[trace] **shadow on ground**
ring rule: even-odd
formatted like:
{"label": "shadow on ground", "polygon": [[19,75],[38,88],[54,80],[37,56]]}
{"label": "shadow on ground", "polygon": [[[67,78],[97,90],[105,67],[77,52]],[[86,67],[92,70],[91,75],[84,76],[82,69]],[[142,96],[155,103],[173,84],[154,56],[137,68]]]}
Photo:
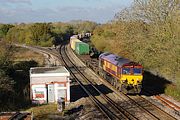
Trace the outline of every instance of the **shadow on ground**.
{"label": "shadow on ground", "polygon": [[156,75],[154,75],[151,73],[147,71],[145,71],[143,77],[144,77],[143,80],[143,84],[142,82],[143,87],[141,93],[143,95],[150,96],[154,95],[158,95],[164,93],[165,89],[168,84],[171,84],[171,82],[163,78]]}
{"label": "shadow on ground", "polygon": [[[84,97],[88,97],[88,96],[81,87],[80,85],[72,85],[70,89],[71,99],[70,97],[71,102],[75,102],[75,101]],[[100,85],[95,85],[96,89],[97,88],[104,94],[112,93],[114,91],[111,90],[107,87],[102,84]],[[94,91],[91,85],[85,85],[85,88],[91,89],[91,91],[90,91],[93,96],[97,96],[100,95],[100,94]]]}
{"label": "shadow on ground", "polygon": [[75,108],[70,109],[72,110],[68,110],[68,111],[69,112],[65,113],[69,115],[80,111],[83,109],[83,105],[81,105]]}

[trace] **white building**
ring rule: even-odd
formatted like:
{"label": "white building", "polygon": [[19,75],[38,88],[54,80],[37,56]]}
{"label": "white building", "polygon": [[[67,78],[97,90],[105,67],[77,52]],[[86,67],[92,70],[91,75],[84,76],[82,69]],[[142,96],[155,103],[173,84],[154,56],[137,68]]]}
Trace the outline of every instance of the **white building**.
{"label": "white building", "polygon": [[58,67],[35,67],[30,69],[30,96],[33,103],[40,103],[40,104],[45,103],[58,102],[56,101],[60,98],[64,98],[67,105],[70,101],[70,79],[69,81],[70,74],[66,68],[62,66]]}

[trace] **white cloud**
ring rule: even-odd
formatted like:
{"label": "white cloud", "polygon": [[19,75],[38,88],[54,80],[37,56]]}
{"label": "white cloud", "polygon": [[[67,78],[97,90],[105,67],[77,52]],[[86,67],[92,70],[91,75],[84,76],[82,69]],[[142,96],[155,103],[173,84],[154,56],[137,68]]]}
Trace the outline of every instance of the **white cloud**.
{"label": "white cloud", "polygon": [[103,23],[113,19],[114,15],[115,15],[115,11],[117,11],[117,8],[112,6],[113,7],[99,7],[95,8],[91,7],[86,8],[84,7],[72,7],[68,6],[70,7],[62,7],[57,9],[57,12],[59,16],[62,16],[61,20],[62,19],[66,21],[73,20],[80,20],[78,19],[86,20],[90,20]]}
{"label": "white cloud", "polygon": [[23,3],[23,5],[21,4],[15,7],[7,7],[0,5],[1,6],[0,9],[0,23],[12,23],[19,22],[17,23],[24,22],[47,22],[62,21],[79,20],[89,20],[98,22],[103,23],[113,19],[114,15],[122,9],[122,6],[120,5],[110,5],[105,7],[103,6],[96,7],[94,6],[87,7],[81,6],[83,7],[77,6],[63,6],[65,7],[60,6],[57,8],[49,8],[45,7],[41,8],[36,8],[36,9],[31,6],[24,5],[24,3],[31,3],[31,1],[29,0],[0,0],[0,2],[5,1],[10,3],[14,3],[18,2],[19,3]]}
{"label": "white cloud", "polygon": [[31,0],[0,0],[0,3],[3,4],[13,4],[20,3],[27,4],[31,4]]}

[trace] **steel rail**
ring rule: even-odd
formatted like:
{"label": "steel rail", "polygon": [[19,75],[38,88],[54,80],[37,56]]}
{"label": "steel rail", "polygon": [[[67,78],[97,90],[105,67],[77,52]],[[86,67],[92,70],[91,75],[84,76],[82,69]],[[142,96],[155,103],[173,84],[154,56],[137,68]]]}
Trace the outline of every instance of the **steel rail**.
{"label": "steel rail", "polygon": [[[86,93],[94,103],[104,114],[104,116],[105,114],[107,118],[112,120],[117,119],[121,119],[119,117],[110,111],[109,110],[105,105],[104,105],[96,98],[87,90],[81,82],[81,81],[78,80],[78,79],[71,69],[69,69],[69,64],[68,66],[67,62],[63,56],[62,50],[62,46],[61,45],[60,51],[61,57],[64,63],[64,64],[70,72],[71,74],[75,79],[81,87]],[[68,56],[65,57],[67,57],[70,62],[71,62]],[[64,54],[66,55],[65,52],[64,50]]]}
{"label": "steel rail", "polygon": [[71,61],[71,62],[76,70],[77,70],[84,79],[85,81],[86,79],[86,82],[90,83],[90,84],[100,95],[104,100],[106,100],[107,103],[111,105],[111,108],[112,106],[114,110],[115,108],[116,112],[117,112],[123,116],[124,118],[131,119],[138,119],[129,113],[129,112],[122,108],[120,108],[120,106],[107,96],[102,93],[98,88],[97,90],[97,86],[96,88],[91,81],[84,75],[70,59],[67,54],[66,55],[69,60],[70,61]]}

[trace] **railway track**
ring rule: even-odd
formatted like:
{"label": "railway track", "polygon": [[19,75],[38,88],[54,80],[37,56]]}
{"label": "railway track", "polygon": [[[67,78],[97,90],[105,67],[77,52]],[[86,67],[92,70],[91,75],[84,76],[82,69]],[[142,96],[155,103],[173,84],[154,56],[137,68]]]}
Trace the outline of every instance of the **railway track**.
{"label": "railway track", "polygon": [[[123,113],[119,114],[121,113],[116,114],[117,110],[118,112],[117,108],[115,109],[116,108],[111,108],[111,106],[107,107],[107,105],[106,105],[102,102],[103,100],[103,98],[99,98],[97,95],[96,97],[91,94],[94,94],[94,92],[98,92],[96,90],[92,91],[93,90],[92,88],[94,87],[89,87],[90,90],[87,90],[87,86],[86,88],[81,81],[78,80],[81,79],[81,76],[78,75],[82,75],[82,73],[78,74],[79,70],[78,70],[75,65],[73,68],[73,64],[72,61],[70,61],[70,60],[64,50],[64,53],[61,53],[61,57],[56,53],[55,53],[50,50],[44,48],[36,47],[34,48],[30,48],[36,50],[40,50],[40,52],[49,55],[47,56],[52,56],[52,55],[56,57],[56,58],[60,58],[64,61],[64,65],[68,68],[72,68],[73,69],[68,69],[73,77],[74,77],[82,88],[93,102],[103,113],[107,118],[112,120],[117,119],[122,119],[126,120],[130,118],[126,118],[128,117],[126,115],[125,117]],[[72,65],[68,65],[67,61],[69,61],[69,63],[72,63]],[[63,52],[63,50],[59,50],[62,52]],[[66,59],[65,57],[64,55],[66,55]]]}
{"label": "railway track", "polygon": [[[90,98],[94,103],[108,118],[109,119],[137,119],[125,110],[121,108],[112,100],[97,89],[93,83],[85,76],[71,60],[68,56],[70,56],[66,53],[66,49],[65,46],[62,46],[60,52],[61,56],[62,54],[62,59],[67,67],[70,68],[74,68],[74,71],[70,69],[68,70],[72,73],[71,74],[76,80],[83,89],[88,95]],[[93,95],[95,92],[98,93],[98,96],[93,96]],[[84,83],[91,85],[87,87],[86,88]]]}
{"label": "railway track", "polygon": [[[164,111],[149,101],[143,97],[139,95],[134,96],[130,95],[126,95],[122,93],[117,91],[116,94],[125,101],[127,101],[127,102],[124,107],[125,107],[124,109],[128,110],[129,109],[133,108],[137,108],[141,109],[141,113],[143,114],[143,113],[147,114],[153,118],[154,119],[162,120],[160,119],[167,120],[176,120],[176,118]],[[129,108],[128,106],[126,107],[126,105],[127,103],[133,105]],[[107,83],[110,87],[112,85],[108,82],[107,81],[104,82],[107,82]],[[140,111],[138,110],[136,109],[136,111]],[[179,108],[178,106],[175,107]],[[130,110],[132,113],[133,111]],[[176,112],[178,112],[177,109]]]}
{"label": "railway track", "polygon": [[19,111],[17,112],[1,112],[0,115],[0,120],[24,120],[24,119],[28,120],[32,120],[33,118],[33,113],[32,112],[28,112],[20,111],[22,112]]}
{"label": "railway track", "polygon": [[[173,111],[175,114],[176,115],[180,117],[180,106],[177,105],[167,99],[163,97],[160,96],[162,95],[155,95],[154,97],[158,100],[164,105]],[[99,66],[97,65],[98,61],[96,59],[90,60],[85,60],[81,59],[88,67],[89,65],[89,68],[93,70],[93,71],[97,73],[97,69],[95,69]],[[145,94],[149,96],[153,95],[153,93],[149,91],[152,91],[150,90],[144,90]],[[144,98],[141,96],[139,96],[143,98],[142,99]]]}
{"label": "railway track", "polygon": [[156,117],[157,119],[176,120],[176,118],[174,117],[162,110],[160,108],[153,104],[152,103],[141,96],[139,95],[135,95],[137,96],[127,96],[130,100],[131,98],[131,101],[135,103],[150,114]]}
{"label": "railway track", "polygon": [[[171,120],[176,120],[176,118],[170,115],[164,111],[160,109],[160,108],[153,104],[152,103],[141,96],[137,95],[138,96],[130,96],[123,94],[119,92],[118,91],[117,95],[122,98],[122,95],[124,100],[124,101],[128,101],[128,103],[132,105],[131,108],[140,108],[138,109],[140,110],[134,109],[133,111],[131,109],[129,113],[135,112],[134,111],[135,110],[138,111],[143,114],[143,113],[148,115],[149,117],[150,118],[146,117],[143,119],[155,119],[160,120],[158,119]],[[125,106],[124,106],[125,107],[124,109],[128,110],[129,108]],[[109,83],[108,83],[109,85],[111,84]]]}
{"label": "railway track", "polygon": [[[139,95],[134,96],[130,95],[126,95],[120,92],[116,92],[116,94],[119,98],[123,99],[124,103],[124,104],[119,105],[125,108],[123,109],[125,109],[131,113],[134,113],[136,110],[136,113],[140,112],[142,115],[145,114],[144,117],[144,119],[148,119],[165,120],[176,120],[176,118],[170,115],[164,111],[160,109],[160,108],[153,104],[151,102]],[[142,117],[141,115],[140,117],[136,117],[139,119],[143,118]],[[110,85],[112,84],[108,83],[106,83]]]}
{"label": "railway track", "polygon": [[[78,73],[74,68],[75,67],[70,66],[66,63],[68,60],[69,59],[65,59],[63,55],[66,55],[63,53],[61,53],[61,57],[56,53],[55,53],[50,50],[38,47],[34,47],[36,48],[32,48],[30,49],[38,50],[42,53],[47,54],[49,56],[53,55],[54,56],[58,58],[60,58],[65,62],[61,64],[64,64],[70,72],[72,76],[76,79],[79,84],[89,97],[94,103],[97,107],[98,105],[98,107],[108,119],[118,119],[120,118],[108,109],[110,108],[108,108],[99,100],[95,98],[92,94],[93,91],[91,91],[91,92],[87,90],[81,82],[82,81],[78,81],[79,77],[77,73]],[[73,69],[70,69],[68,68],[72,68]]]}
{"label": "railway track", "polygon": [[[154,96],[159,100],[163,102],[161,103],[163,103],[167,106],[172,109],[176,112],[180,111],[180,107],[172,102],[166,99],[165,98],[158,95]],[[180,117],[180,113],[178,113],[179,115]]]}
{"label": "railway track", "polygon": [[[119,96],[119,98],[123,96],[124,101],[129,101],[124,105],[126,106],[121,105],[120,105],[114,101],[95,87],[94,83],[91,82],[81,71],[71,60],[72,59],[68,57],[72,55],[70,55],[68,54],[65,46],[62,46],[60,49],[61,58],[58,54],[46,49],[42,48],[38,48],[36,49],[40,49],[43,51],[47,54],[49,54],[49,53],[55,56],[57,57],[55,58],[60,58],[64,61],[64,65],[68,68],[71,68],[68,70],[72,73],[71,74],[77,81],[82,88],[88,95],[90,98],[99,109],[105,114],[108,119],[141,119],[142,117],[142,115],[140,118],[138,117],[134,114],[132,114],[133,111],[137,111],[143,114],[147,114],[144,117],[146,119],[155,119],[159,120],[160,119],[172,120],[176,119],[172,116],[163,111],[156,106],[152,104],[152,103],[140,96],[132,96],[122,95],[122,92]],[[84,85],[82,81],[86,81],[86,84],[88,84],[92,86],[88,88],[85,86]],[[98,92],[98,96],[93,96],[94,92]],[[132,105],[130,109],[126,105],[127,103]],[[131,109],[135,108],[134,109],[134,110]]]}

